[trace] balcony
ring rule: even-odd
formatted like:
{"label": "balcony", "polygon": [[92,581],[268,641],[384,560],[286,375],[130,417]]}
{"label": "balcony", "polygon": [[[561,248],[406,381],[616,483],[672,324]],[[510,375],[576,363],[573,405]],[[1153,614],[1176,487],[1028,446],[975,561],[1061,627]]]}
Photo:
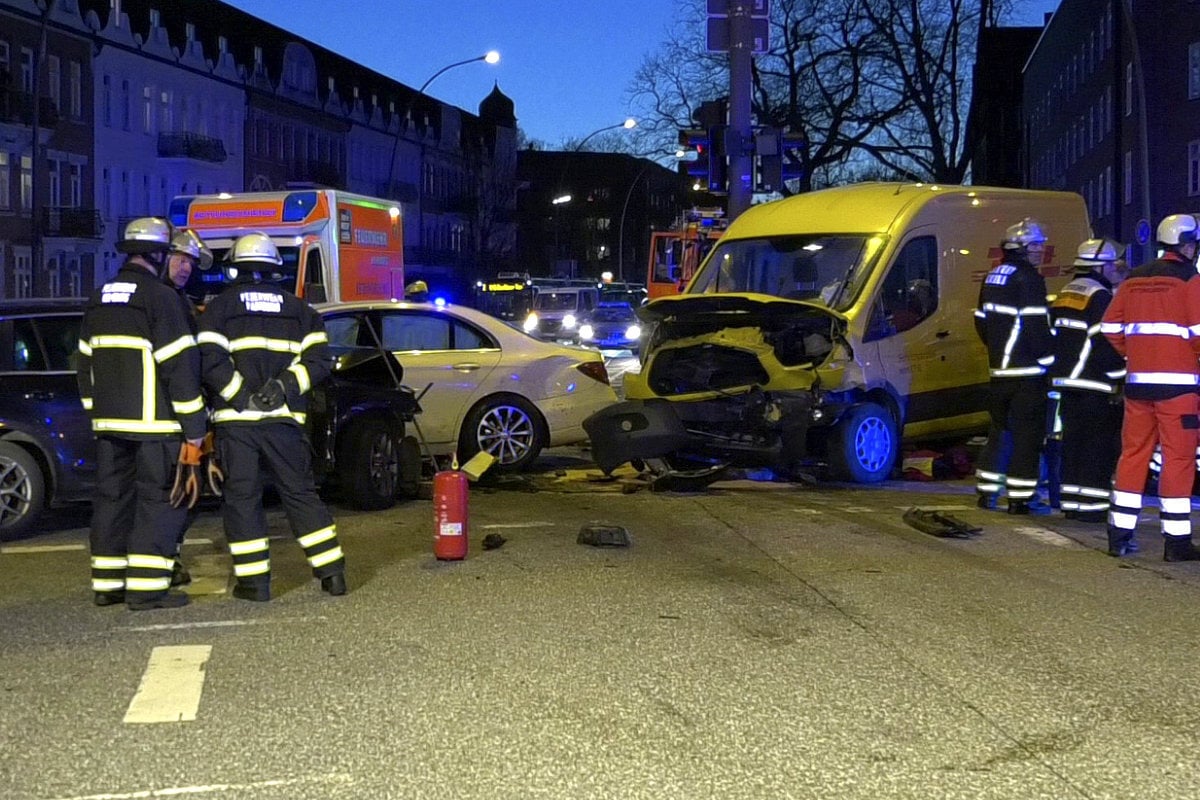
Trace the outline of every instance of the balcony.
{"label": "balcony", "polygon": [[[33,126],[33,94],[19,90],[7,89],[0,92],[0,123],[18,124],[26,126]],[[45,127],[53,127],[57,125],[59,120],[59,113],[53,101],[47,97],[42,97],[39,103],[39,125]]]}
{"label": "balcony", "polygon": [[42,209],[41,234],[49,238],[69,238],[100,239],[104,230],[99,210],[87,208],[69,208],[51,207]]}
{"label": "balcony", "polygon": [[158,135],[158,157],[163,158],[184,158],[213,163],[221,163],[226,160],[227,154],[223,141],[218,138],[192,133],[164,132]]}

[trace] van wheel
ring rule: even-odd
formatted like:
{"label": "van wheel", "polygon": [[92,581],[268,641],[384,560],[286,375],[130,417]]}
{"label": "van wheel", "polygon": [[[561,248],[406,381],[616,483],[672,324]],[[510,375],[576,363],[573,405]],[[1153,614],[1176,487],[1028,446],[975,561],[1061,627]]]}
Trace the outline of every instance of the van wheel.
{"label": "van wheel", "polygon": [[27,450],[10,442],[0,442],[0,539],[17,538],[29,530],[41,515],[45,505],[45,478],[37,461]]}
{"label": "van wheel", "polygon": [[487,451],[497,459],[493,470],[509,473],[525,469],[537,458],[547,441],[545,426],[538,411],[526,399],[513,395],[504,395],[485,399],[467,415],[460,434],[458,459],[461,464],[480,451]]}
{"label": "van wheel", "polygon": [[392,507],[395,503],[399,488],[399,459],[400,443],[396,431],[385,421],[374,419],[365,419],[353,424],[348,434],[343,458],[339,460],[338,471],[341,475],[346,499],[353,507],[364,510],[379,510]]}
{"label": "van wheel", "polygon": [[835,478],[858,483],[878,483],[889,477],[897,456],[899,439],[897,422],[887,410],[878,404],[868,402],[853,406],[836,425],[829,442],[829,463]]}

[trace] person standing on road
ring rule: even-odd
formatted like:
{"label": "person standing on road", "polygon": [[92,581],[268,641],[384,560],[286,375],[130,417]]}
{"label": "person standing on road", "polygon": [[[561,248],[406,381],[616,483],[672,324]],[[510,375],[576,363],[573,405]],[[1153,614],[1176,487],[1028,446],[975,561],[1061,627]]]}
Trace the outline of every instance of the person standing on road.
{"label": "person standing on road", "polygon": [[1189,214],[1174,214],[1163,219],[1156,230],[1163,257],[1133,270],[1117,292],[1103,319],[1101,331],[1127,363],[1121,449],[1112,490],[1108,532],[1108,554],[1118,557],[1136,551],[1134,536],[1154,448],[1161,445],[1162,467],[1159,477],[1160,520],[1166,561],[1200,560],[1200,551],[1192,544],[1191,495],[1196,472],[1195,459],[1200,427],[1200,278],[1195,267],[1200,224]]}
{"label": "person standing on road", "polygon": [[[1009,514],[1049,513],[1049,507],[1033,502],[1038,482],[1040,457],[1046,430],[1046,408],[1045,373],[1054,360],[1045,281],[1036,268],[1042,261],[1046,236],[1037,220],[1026,218],[1007,229],[1002,244],[1003,260],[987,274],[982,284],[975,319],[976,331],[988,350],[990,376],[989,407],[990,424],[987,444],[982,452],[976,474],[979,507],[994,508],[1000,489],[1007,489]],[[1006,458],[1005,435],[1011,436],[1011,455]]]}
{"label": "person standing on road", "polygon": [[82,403],[88,412],[97,441],[97,482],[91,526],[92,580],[95,604],[103,606],[124,603],[133,610],[186,606],[188,595],[169,591],[177,539],[187,509],[174,507],[169,500],[176,462],[184,459],[184,447],[200,448],[205,431],[205,409],[200,389],[200,359],[196,341],[176,294],[164,281],[172,230],[167,221],[156,218],[137,218],[127,225],[116,249],[128,256],[116,276],[91,295],[81,326],[77,377]]}
{"label": "person standing on road", "polygon": [[[267,235],[255,232],[237,238],[230,251],[227,272],[233,283],[208,304],[200,320],[200,342],[206,387],[212,392],[218,455],[225,471],[223,508],[225,532],[233,558],[236,585],[232,594],[241,600],[266,601],[270,599],[270,568],[266,518],[262,506],[263,478],[259,464],[264,466],[281,498],[289,524],[323,590],[332,595],[345,595],[344,558],[332,517],[316,493],[309,445],[303,429],[309,391],[331,373],[327,336],[320,316],[306,302],[262,279],[261,273],[275,271],[283,264],[277,248]],[[250,389],[248,405],[242,411],[236,399]]]}
{"label": "person standing on road", "polygon": [[1120,451],[1119,436],[1123,413],[1120,392],[1126,363],[1100,331],[1101,321],[1112,300],[1114,288],[1123,280],[1126,271],[1125,246],[1111,240],[1098,238],[1082,242],[1077,251],[1075,278],[1064,287],[1050,307],[1054,336],[1055,361],[1051,371],[1050,392],[1058,394],[1062,429],[1061,458],[1061,508],[1067,518],[1087,522],[1103,522],[1107,519],[1112,474]]}

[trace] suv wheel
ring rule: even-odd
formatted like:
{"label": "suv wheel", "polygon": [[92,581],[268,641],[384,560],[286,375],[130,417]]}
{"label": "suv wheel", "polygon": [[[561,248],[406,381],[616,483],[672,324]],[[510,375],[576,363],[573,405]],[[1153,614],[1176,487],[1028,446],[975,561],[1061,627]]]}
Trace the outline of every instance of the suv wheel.
{"label": "suv wheel", "polygon": [[365,510],[380,510],[394,506],[399,488],[399,437],[393,427],[385,421],[376,419],[364,419],[354,423],[347,433],[345,446],[338,464],[338,469],[347,500],[353,507]]}
{"label": "suv wheel", "polygon": [[0,538],[16,538],[33,526],[45,506],[45,478],[37,461],[27,450],[12,442],[0,442]]}

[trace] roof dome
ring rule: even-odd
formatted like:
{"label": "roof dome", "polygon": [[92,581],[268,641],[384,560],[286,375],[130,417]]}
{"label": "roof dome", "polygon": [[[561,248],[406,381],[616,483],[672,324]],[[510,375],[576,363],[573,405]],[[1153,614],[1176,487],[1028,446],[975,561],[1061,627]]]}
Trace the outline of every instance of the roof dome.
{"label": "roof dome", "polygon": [[497,80],[492,91],[479,105],[479,118],[507,127],[515,127],[516,122],[514,102],[499,90]]}

